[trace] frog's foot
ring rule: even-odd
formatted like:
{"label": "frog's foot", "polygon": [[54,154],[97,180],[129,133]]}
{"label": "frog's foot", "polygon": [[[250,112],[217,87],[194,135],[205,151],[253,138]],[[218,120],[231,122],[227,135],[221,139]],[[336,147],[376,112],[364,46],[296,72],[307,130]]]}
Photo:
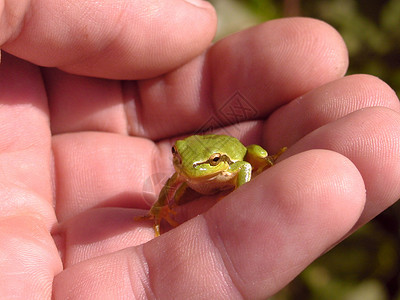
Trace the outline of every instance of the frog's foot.
{"label": "frog's foot", "polygon": [[287,147],[282,147],[276,154],[269,156],[272,158],[273,162],[275,162],[281,154],[282,155],[287,149]]}
{"label": "frog's foot", "polygon": [[[287,147],[282,147],[276,154],[267,156],[265,159],[267,163],[262,169],[261,172],[270,167],[274,165],[279,156],[283,154],[287,149]],[[259,171],[258,173],[260,173]]]}
{"label": "frog's foot", "polygon": [[171,208],[167,205],[165,205],[159,209],[158,214],[154,218],[160,222],[163,219],[167,221],[171,226],[176,227],[180,224],[172,218],[172,215],[176,215],[176,212]]}
{"label": "frog's foot", "polygon": [[175,215],[176,213],[175,211],[171,209],[168,205],[164,205],[166,206],[158,207],[153,217],[154,221],[154,225],[153,226],[155,234],[155,238],[161,235],[160,228],[160,224],[163,219],[168,222],[171,226],[176,227],[180,224],[172,218],[172,215]]}
{"label": "frog's foot", "polygon": [[155,234],[156,237],[161,235],[160,234],[160,226],[161,222],[163,219],[167,221],[171,226],[176,227],[180,224],[171,217],[177,213],[167,205],[164,206],[160,207],[153,207],[149,212],[147,215],[143,216],[134,217],[135,222],[136,221],[149,220],[154,220],[154,224],[153,226]]}

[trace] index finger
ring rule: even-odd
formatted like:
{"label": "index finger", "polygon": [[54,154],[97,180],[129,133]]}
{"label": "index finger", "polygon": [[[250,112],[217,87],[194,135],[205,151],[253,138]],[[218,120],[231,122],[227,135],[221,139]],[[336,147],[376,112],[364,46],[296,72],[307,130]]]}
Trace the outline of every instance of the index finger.
{"label": "index finger", "polygon": [[215,34],[216,18],[214,10],[208,2],[191,0],[149,1],[132,0],[124,1],[107,0],[93,1],[85,1],[41,0],[37,1],[19,0],[17,1],[5,1],[4,6],[0,5],[0,30],[3,34],[0,38],[1,48],[14,55],[39,65],[55,67],[76,74],[106,78],[121,79],[132,79],[145,78],[164,73],[181,65],[202,52],[209,44]]}

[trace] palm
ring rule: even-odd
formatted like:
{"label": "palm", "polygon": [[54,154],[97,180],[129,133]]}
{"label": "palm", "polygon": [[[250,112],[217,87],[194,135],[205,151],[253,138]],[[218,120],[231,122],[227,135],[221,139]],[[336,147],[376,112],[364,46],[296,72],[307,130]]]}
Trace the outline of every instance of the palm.
{"label": "palm", "polygon": [[[80,77],[49,69],[43,70],[44,86],[38,68],[6,55],[0,74],[5,92],[0,97],[5,106],[0,108],[3,126],[2,177],[12,218],[7,220],[5,233],[24,237],[15,243],[2,244],[4,251],[9,247],[30,250],[31,256],[18,256],[8,262],[22,280],[50,287],[54,275],[54,294],[58,296],[103,297],[121,295],[173,296],[183,298],[197,293],[203,298],[213,298],[217,295],[242,296],[253,298],[265,297],[279,290],[309,263],[341,239],[352,229],[366,222],[397,199],[400,187],[396,183],[400,170],[395,154],[400,149],[390,146],[400,128],[399,105],[393,93],[381,82],[373,78],[360,76],[341,78],[346,68],[344,47],[332,31],[319,24],[326,35],[324,41],[336,50],[338,60],[322,63],[318,55],[328,46],[323,43],[307,48],[296,39],[285,49],[276,52],[256,36],[274,36],[272,28],[263,27],[230,39],[210,49],[207,56],[201,56],[180,68],[161,77],[133,82],[121,82]],[[150,204],[143,191],[153,174],[172,172],[169,155],[171,139],[197,130],[209,121],[210,111],[218,117],[218,109],[238,90],[255,110],[257,120],[243,120],[238,124],[220,129],[238,136],[245,143],[260,143],[273,153],[283,146],[290,146],[282,162],[231,194],[200,216],[164,235],[145,244],[153,235],[150,223],[132,221]],[[36,271],[33,281],[23,269],[27,263]],[[193,203],[195,212],[206,210]],[[377,105],[391,108],[380,108],[358,109]],[[292,49],[306,48],[293,56]],[[255,45],[249,58],[248,44]],[[385,130],[385,134],[376,130],[378,125]],[[20,210],[22,198],[27,206]],[[192,214],[187,207],[185,214]]]}

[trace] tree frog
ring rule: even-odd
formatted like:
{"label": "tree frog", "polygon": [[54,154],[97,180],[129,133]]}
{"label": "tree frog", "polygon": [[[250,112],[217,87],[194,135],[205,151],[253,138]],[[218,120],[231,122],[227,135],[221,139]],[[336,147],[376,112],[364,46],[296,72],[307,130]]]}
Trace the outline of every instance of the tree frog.
{"label": "tree frog", "polygon": [[154,219],[154,226],[155,236],[160,236],[160,224],[163,219],[175,227],[179,225],[171,216],[175,213],[173,207],[180,204],[180,200],[187,191],[191,189],[203,195],[209,195],[236,188],[250,181],[253,176],[257,175],[274,164],[276,160],[286,149],[286,147],[282,148],[277,154],[269,156],[266,150],[258,145],[250,145],[246,147],[237,139],[231,136],[210,134],[208,135],[193,135],[181,140],[176,141],[172,148],[173,164],[175,172],[167,181],[160,193],[158,199],[153,205],[147,215],[137,218],[137,220]]}

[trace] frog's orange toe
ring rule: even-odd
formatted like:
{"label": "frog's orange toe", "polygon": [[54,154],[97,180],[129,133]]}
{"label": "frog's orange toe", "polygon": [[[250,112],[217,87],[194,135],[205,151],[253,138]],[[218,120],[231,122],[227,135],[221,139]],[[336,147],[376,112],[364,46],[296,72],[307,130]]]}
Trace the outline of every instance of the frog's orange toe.
{"label": "frog's orange toe", "polygon": [[176,227],[180,224],[172,218],[171,215],[176,215],[176,212],[170,208],[170,207],[166,205],[167,206],[162,207],[158,216],[158,217],[160,220],[163,219],[167,221],[171,226]]}
{"label": "frog's orange toe", "polygon": [[153,226],[155,237],[157,237],[161,235],[160,230],[160,225],[158,224],[154,224]]}

